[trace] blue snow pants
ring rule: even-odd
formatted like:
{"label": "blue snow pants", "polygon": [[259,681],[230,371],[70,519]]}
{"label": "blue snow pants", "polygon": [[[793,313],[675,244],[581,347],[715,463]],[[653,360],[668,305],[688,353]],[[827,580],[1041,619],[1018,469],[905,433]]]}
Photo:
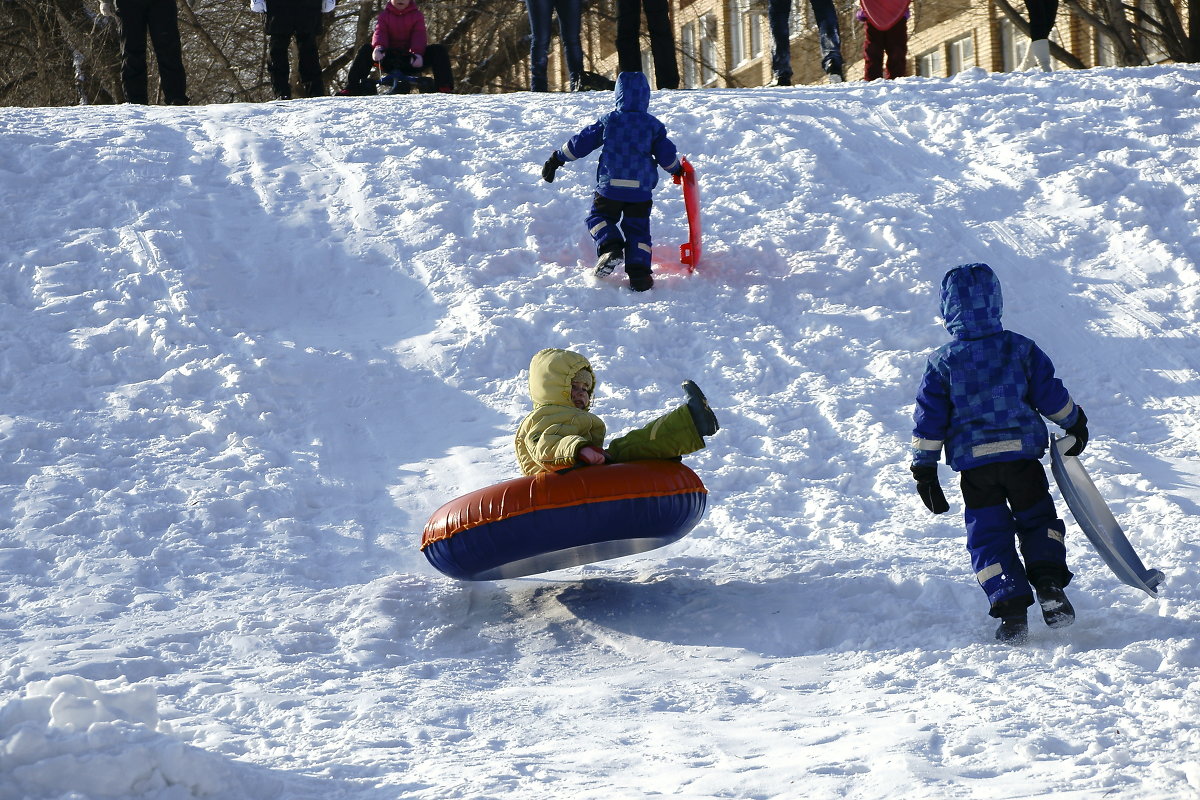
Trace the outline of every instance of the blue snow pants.
{"label": "blue snow pants", "polygon": [[1061,587],[1068,585],[1072,575],[1066,565],[1065,524],[1057,515],[1049,490],[1045,469],[1037,459],[1024,459],[987,464],[963,471],[959,477],[964,500],[968,550],[976,576],[991,605],[990,616],[1000,617],[1019,613],[1033,603],[1031,585],[1051,578]]}
{"label": "blue snow pants", "polygon": [[595,192],[592,206],[586,221],[588,229],[596,245],[597,254],[611,251],[624,252],[625,270],[629,276],[650,275],[652,243],[650,231],[650,216],[652,201],[629,202],[614,200]]}

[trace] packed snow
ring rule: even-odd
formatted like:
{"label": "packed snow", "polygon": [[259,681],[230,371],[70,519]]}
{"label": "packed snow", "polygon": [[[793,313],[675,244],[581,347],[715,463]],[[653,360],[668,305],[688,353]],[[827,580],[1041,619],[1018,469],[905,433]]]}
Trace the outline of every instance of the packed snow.
{"label": "packed snow", "polygon": [[[257,105],[0,109],[0,750],[0,798],[319,798],[455,800],[471,798],[1180,798],[1200,796],[1200,346],[1200,67],[1179,66],[922,79],[773,89],[654,92],[651,106],[701,177],[706,256],[690,276],[677,251],[687,232],[681,193],[664,175],[653,208],[657,286],[646,295],[589,274],[594,255],[585,227],[596,156],[539,179],[550,151],[611,106],[611,94],[331,98]],[[928,351],[945,341],[936,290],[947,268],[974,260],[991,263],[1005,287],[1006,325],[1038,341],[1089,418],[1093,439],[1081,459],[1145,563],[1168,575],[1158,599],[1119,583],[1065,510],[1076,624],[1054,631],[1033,620],[1027,646],[1000,645],[966,553],[957,480],[940,467],[953,512],[935,518],[919,503],[908,468],[913,398]],[[462,584],[435,572],[418,549],[424,521],[448,499],[517,475],[510,437],[530,406],[525,381],[529,357],[542,347],[572,347],[590,357],[600,378],[595,408],[615,435],[679,404],[688,377],[705,389],[723,428],[688,461],[709,487],[708,513],[691,535],[662,550],[518,580]]]}

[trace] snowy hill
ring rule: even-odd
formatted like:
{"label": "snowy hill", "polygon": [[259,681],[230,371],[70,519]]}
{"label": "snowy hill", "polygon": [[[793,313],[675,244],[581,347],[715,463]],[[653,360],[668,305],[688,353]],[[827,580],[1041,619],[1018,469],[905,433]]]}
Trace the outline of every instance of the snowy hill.
{"label": "snowy hill", "polygon": [[[707,258],[692,277],[679,265],[683,200],[667,178],[655,195],[656,289],[645,296],[593,277],[585,217],[596,157],[563,168],[551,186],[537,174],[549,151],[609,107],[610,94],[335,99],[189,108],[0,109],[0,800],[16,798],[700,798],[1179,798],[1200,796],[1200,547],[1200,279],[1200,68],[1163,68],[929,78],[828,87],[654,93],[650,106],[701,173]],[[1146,563],[1169,576],[1160,600],[1119,584],[1064,509],[1078,623],[1054,632],[1036,623],[1026,647],[998,645],[965,550],[957,481],[941,467],[953,513],[934,518],[919,504],[907,469],[913,395],[928,351],[947,339],[938,319],[937,284],[949,266],[986,260],[1005,284],[1006,325],[1039,341],[1090,418],[1093,440],[1082,459]],[[445,500],[516,474],[510,437],[529,407],[524,376],[531,354],[552,345],[589,355],[600,379],[595,408],[615,435],[677,404],[686,377],[705,389],[723,425],[708,449],[686,459],[710,488],[707,517],[679,544],[638,556],[515,581],[463,585],[432,571],[417,548],[424,521]]]}

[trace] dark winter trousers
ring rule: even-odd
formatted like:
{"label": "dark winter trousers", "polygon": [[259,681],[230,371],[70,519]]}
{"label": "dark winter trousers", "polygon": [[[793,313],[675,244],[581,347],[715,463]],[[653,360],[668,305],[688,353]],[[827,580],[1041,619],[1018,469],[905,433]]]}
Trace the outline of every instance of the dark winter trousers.
{"label": "dark winter trousers", "polygon": [[1019,613],[1033,603],[1031,585],[1050,578],[1061,587],[1068,584],[1072,576],[1066,565],[1065,524],[1057,517],[1043,465],[1034,458],[983,465],[962,471],[960,480],[965,506],[967,546],[977,578],[991,605],[990,616],[999,617]]}
{"label": "dark winter trousers", "polygon": [[572,81],[580,80],[584,67],[584,58],[581,38],[582,0],[525,0],[531,29],[530,60],[530,75],[531,91],[540,92],[548,91],[548,54],[551,40],[552,16],[557,13],[559,33],[569,75]]}
{"label": "dark winter trousers", "polygon": [[[840,47],[840,32],[836,9],[832,0],[809,0],[819,32],[823,71],[842,75],[843,69],[843,60]],[[790,59],[790,28],[791,0],[768,0],[768,19],[773,39],[772,70],[776,77],[790,80],[793,74]]]}
{"label": "dark winter trousers", "polygon": [[116,0],[115,7],[121,23],[122,86],[126,102],[144,104],[148,103],[147,77],[147,34],[153,44],[163,96],[168,105],[185,105],[189,102],[185,86],[186,80],[182,59],[176,0]]}
{"label": "dark winter trousers", "polygon": [[669,14],[668,0],[617,0],[617,28],[615,44],[618,56],[618,71],[623,72],[643,72],[641,56],[640,29],[641,16],[644,8],[654,65],[655,85],[660,89],[679,89],[680,78],[676,60],[674,30]]}
{"label": "dark winter trousers", "polygon": [[325,92],[318,51],[318,38],[321,32],[321,18],[318,6],[313,10],[289,9],[288,13],[275,15],[268,4],[266,27],[268,38],[268,69],[271,79],[273,92],[276,99],[291,99],[289,58],[291,43],[294,37],[298,55],[298,70],[304,95],[310,97],[323,96]]}
{"label": "dark winter trousers", "polygon": [[649,220],[653,201],[629,202],[614,200],[595,192],[592,206],[586,221],[590,233],[596,245],[598,255],[607,252],[624,252],[625,271],[632,279],[651,276],[651,251],[652,245]]}
{"label": "dark winter trousers", "polygon": [[[447,49],[439,44],[428,44],[423,57],[424,65],[421,69],[411,68],[408,61],[409,52],[396,49],[390,49],[381,65],[385,73],[395,70],[410,74],[418,74],[426,68],[432,72],[436,91],[452,93],[454,84],[450,59]],[[368,81],[373,64],[372,58],[374,46],[369,42],[361,47],[351,65],[347,78],[347,89],[351,95],[374,94],[374,88]]]}
{"label": "dark winter trousers", "polygon": [[[881,78],[892,79],[907,76],[907,19],[901,18],[891,29],[881,30],[872,25],[870,21],[865,21],[864,58],[864,80],[868,81]],[[883,64],[886,54],[886,70]]]}
{"label": "dark winter trousers", "polygon": [[1029,17],[1030,25],[1030,38],[1035,41],[1048,38],[1055,21],[1058,8],[1058,0],[1024,0]]}

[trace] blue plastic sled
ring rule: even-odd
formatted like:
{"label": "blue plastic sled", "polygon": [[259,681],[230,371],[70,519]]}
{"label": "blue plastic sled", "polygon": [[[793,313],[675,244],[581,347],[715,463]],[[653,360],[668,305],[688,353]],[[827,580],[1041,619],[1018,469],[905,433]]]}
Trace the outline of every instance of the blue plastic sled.
{"label": "blue plastic sled", "polygon": [[1067,435],[1055,439],[1051,448],[1052,472],[1060,490],[1078,524],[1107,565],[1123,583],[1146,592],[1153,597],[1157,597],[1158,588],[1166,579],[1161,571],[1145,567],[1077,457],[1069,457],[1062,454],[1075,443],[1075,437]]}

